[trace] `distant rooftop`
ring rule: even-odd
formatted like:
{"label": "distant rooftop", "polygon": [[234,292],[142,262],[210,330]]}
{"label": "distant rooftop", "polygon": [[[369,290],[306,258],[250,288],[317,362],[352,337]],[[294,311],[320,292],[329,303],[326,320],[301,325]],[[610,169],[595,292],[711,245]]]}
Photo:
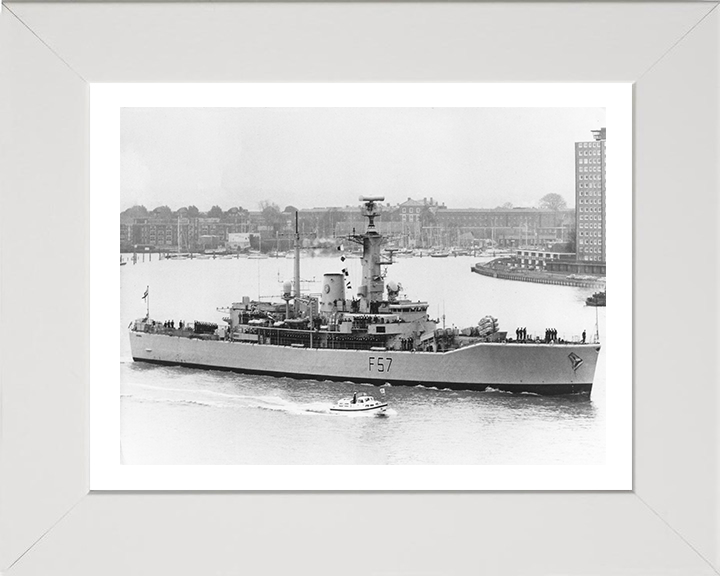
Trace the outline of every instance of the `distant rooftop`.
{"label": "distant rooftop", "polygon": [[605,141],[606,139],[606,129],[607,128],[603,127],[602,128],[595,130],[590,130],[593,134],[594,139],[597,141]]}

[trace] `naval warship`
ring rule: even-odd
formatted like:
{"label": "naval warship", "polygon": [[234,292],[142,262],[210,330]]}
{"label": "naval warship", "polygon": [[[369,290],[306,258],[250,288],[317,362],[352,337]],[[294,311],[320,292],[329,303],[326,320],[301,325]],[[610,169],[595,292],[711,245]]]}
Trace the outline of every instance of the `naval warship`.
{"label": "naval warship", "polygon": [[375,224],[383,197],[360,197],[361,211],[368,223],[364,233],[354,233],[346,239],[362,246],[362,280],[355,296],[346,295],[347,272],[324,274],[320,295],[300,293],[300,243],[296,213],[294,288],[289,281],[283,285],[281,302],[274,303],[244,298],[225,309],[224,325],[198,321],[180,326],[154,320],[148,315],[131,323],[129,329],[132,357],[136,361],[284,377],[363,383],[436,387],[442,389],[523,392],[545,395],[591,393],[600,347],[599,343],[507,339],[507,332],[500,332],[496,318],[485,317],[478,324],[465,329],[443,328],[428,316],[429,303],[402,298],[399,284],[385,281],[382,267],[392,264],[392,254],[382,250],[388,239],[379,232]]}

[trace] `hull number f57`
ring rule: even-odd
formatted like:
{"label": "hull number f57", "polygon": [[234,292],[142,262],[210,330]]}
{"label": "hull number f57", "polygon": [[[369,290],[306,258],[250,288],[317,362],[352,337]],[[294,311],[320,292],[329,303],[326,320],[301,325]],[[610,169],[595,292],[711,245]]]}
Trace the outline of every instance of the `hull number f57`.
{"label": "hull number f57", "polygon": [[388,357],[378,357],[370,356],[368,363],[368,368],[370,372],[389,372],[391,367],[392,362],[392,358]]}

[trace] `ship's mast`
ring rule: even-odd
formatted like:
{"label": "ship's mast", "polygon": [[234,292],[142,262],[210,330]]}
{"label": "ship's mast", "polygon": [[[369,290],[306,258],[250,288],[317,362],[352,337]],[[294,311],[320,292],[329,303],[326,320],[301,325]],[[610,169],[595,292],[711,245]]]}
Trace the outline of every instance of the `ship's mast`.
{"label": "ship's mast", "polygon": [[295,213],[295,225],[294,248],[294,304],[296,315],[299,310],[300,290],[300,239],[298,219],[299,219],[297,210]]}
{"label": "ship's mast", "polygon": [[150,300],[149,289],[149,285],[148,285],[142,299],[146,300],[146,319],[149,320],[150,316],[149,306]]}
{"label": "ship's mast", "polygon": [[360,201],[365,204],[361,214],[369,219],[365,234],[357,234],[349,237],[350,240],[363,246],[362,265],[363,273],[361,286],[358,291],[359,296],[365,301],[367,309],[371,303],[383,301],[384,283],[381,271],[381,265],[387,265],[393,263],[389,261],[383,261],[381,254],[381,246],[387,241],[377,230],[375,224],[375,218],[381,215],[378,202],[384,201],[384,197],[360,197]]}
{"label": "ship's mast", "polygon": [[594,340],[596,344],[600,342],[599,329],[598,310],[598,306],[595,306],[596,314],[595,332],[595,336]]}

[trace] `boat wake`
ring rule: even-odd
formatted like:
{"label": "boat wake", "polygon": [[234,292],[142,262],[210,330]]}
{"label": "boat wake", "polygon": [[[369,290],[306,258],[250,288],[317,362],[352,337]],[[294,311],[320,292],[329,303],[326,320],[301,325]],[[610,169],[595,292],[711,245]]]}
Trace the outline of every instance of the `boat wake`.
{"label": "boat wake", "polygon": [[[141,403],[156,403],[225,409],[254,409],[281,412],[297,415],[336,415],[329,409],[335,405],[329,402],[321,402],[299,403],[276,396],[268,395],[264,396],[242,395],[236,395],[204,389],[192,389],[172,388],[139,384],[129,384],[133,389],[133,393],[122,393],[120,398]],[[353,417],[376,417],[376,413],[358,413],[349,415]],[[136,389],[148,390],[149,394],[137,393]],[[395,410],[387,410],[386,415],[396,414]]]}
{"label": "boat wake", "polygon": [[363,412],[328,412],[334,416],[339,416],[345,418],[384,418],[392,416],[397,416],[397,411],[388,408],[385,412],[375,412],[371,411]]}
{"label": "boat wake", "polygon": [[265,410],[275,411],[298,415],[327,415],[331,414],[330,409],[332,403],[318,402],[303,404],[296,403],[277,397],[266,397],[262,398],[258,398],[258,404],[253,406],[245,406]]}

